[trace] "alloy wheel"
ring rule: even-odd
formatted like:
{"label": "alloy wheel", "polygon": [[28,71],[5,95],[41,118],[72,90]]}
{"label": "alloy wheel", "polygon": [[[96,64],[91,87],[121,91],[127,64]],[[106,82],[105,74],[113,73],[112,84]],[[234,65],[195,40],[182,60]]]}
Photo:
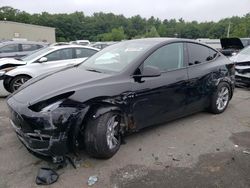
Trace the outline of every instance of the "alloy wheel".
{"label": "alloy wheel", "polygon": [[221,111],[225,109],[224,108],[227,106],[229,99],[229,91],[228,87],[224,86],[223,88],[222,86],[218,93],[218,96],[216,102],[217,109]]}
{"label": "alloy wheel", "polygon": [[113,115],[115,116],[112,116],[109,120],[107,124],[107,130],[106,134],[107,144],[110,150],[115,148],[119,143],[119,116],[117,115]]}
{"label": "alloy wheel", "polygon": [[15,82],[13,84],[13,89],[16,90],[26,82],[30,79],[27,78],[22,78],[15,80]]}

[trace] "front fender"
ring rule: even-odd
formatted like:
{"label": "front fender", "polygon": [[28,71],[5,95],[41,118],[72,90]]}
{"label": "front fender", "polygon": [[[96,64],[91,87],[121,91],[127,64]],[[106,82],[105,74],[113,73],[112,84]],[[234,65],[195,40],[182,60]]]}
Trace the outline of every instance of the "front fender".
{"label": "front fender", "polygon": [[109,112],[114,111],[121,111],[119,112],[123,111],[117,106],[104,106],[102,107],[98,107],[98,108],[96,107],[92,110],[91,114],[92,118],[96,119],[102,115]]}

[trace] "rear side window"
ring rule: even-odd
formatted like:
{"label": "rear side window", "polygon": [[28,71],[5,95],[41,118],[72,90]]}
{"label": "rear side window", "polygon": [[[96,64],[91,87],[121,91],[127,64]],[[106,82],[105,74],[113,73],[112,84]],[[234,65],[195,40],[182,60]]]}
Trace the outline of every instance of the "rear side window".
{"label": "rear side window", "polygon": [[201,64],[199,63],[207,62],[212,60],[217,56],[217,52],[214,50],[205,46],[193,43],[189,43],[187,44],[188,46],[189,64],[190,65]]}
{"label": "rear side window", "polygon": [[76,50],[76,58],[80,58],[89,57],[95,54],[97,51],[90,49],[86,49],[88,48],[84,49],[86,48],[78,48],[74,49]]}
{"label": "rear side window", "polygon": [[19,51],[18,44],[10,44],[5,46],[1,48],[0,47],[0,52],[5,53],[18,52]]}
{"label": "rear side window", "polygon": [[46,61],[55,61],[62,60],[73,59],[73,49],[60,49],[62,50],[58,50],[51,53],[46,56],[45,56],[48,60]]}
{"label": "rear side window", "polygon": [[158,49],[144,61],[144,66],[146,66],[146,65],[158,67],[161,71],[165,72],[166,71],[180,68],[184,67],[183,60],[183,43],[171,43],[173,44],[169,44]]}
{"label": "rear side window", "polygon": [[22,50],[25,51],[33,51],[38,49],[37,46],[38,45],[30,44],[22,44]]}

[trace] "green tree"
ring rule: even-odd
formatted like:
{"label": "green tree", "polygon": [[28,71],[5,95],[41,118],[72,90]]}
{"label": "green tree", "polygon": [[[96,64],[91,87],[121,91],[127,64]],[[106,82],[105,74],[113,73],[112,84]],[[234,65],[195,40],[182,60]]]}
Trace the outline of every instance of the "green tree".
{"label": "green tree", "polygon": [[150,32],[146,32],[145,36],[146,38],[155,37],[159,37],[160,36],[155,27],[156,26],[152,26],[149,31]]}

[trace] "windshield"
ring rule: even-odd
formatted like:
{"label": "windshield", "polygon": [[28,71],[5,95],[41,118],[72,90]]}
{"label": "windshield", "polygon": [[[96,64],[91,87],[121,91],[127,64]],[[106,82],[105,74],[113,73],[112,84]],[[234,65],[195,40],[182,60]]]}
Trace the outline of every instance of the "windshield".
{"label": "windshield", "polygon": [[127,41],[118,43],[108,47],[97,53],[88,59],[82,64],[79,66],[88,70],[95,70],[101,72],[119,72],[126,68],[130,63],[138,57],[155,44],[156,44],[156,41],[143,41],[136,40],[132,41]]}
{"label": "windshield", "polygon": [[239,54],[244,55],[250,55],[250,47],[248,47],[244,48],[241,52],[240,50]]}
{"label": "windshield", "polygon": [[53,49],[54,48],[45,47],[47,48],[43,48],[32,53],[20,59],[23,61],[30,61],[45,53],[46,53]]}

